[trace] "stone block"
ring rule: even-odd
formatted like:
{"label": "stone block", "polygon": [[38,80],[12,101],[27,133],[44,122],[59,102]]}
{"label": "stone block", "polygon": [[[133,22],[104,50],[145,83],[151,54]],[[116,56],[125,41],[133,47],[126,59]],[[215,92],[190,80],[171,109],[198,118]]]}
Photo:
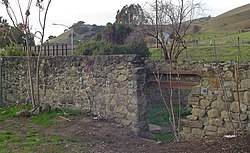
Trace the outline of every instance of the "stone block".
{"label": "stone block", "polygon": [[117,81],[121,81],[122,82],[127,80],[128,78],[128,76],[124,75],[118,75],[117,80]]}
{"label": "stone block", "polygon": [[183,133],[188,135],[191,134],[191,130],[193,130],[189,127],[183,127],[182,131]]}
{"label": "stone block", "polygon": [[233,119],[238,121],[240,119],[242,121],[244,121],[248,119],[248,115],[244,114],[234,113],[232,113],[232,117]]}
{"label": "stone block", "polygon": [[250,79],[250,70],[247,70],[247,78]]}
{"label": "stone block", "polygon": [[227,129],[223,127],[219,127],[217,132],[219,133],[217,134],[224,134],[228,132],[228,129]]}
{"label": "stone block", "polygon": [[215,126],[206,126],[205,125],[204,130],[214,132],[216,132],[218,128]]}
{"label": "stone block", "polygon": [[198,86],[194,86],[192,89],[191,94],[194,95],[201,95],[201,86],[199,84]]}
{"label": "stone block", "polygon": [[223,127],[223,125],[224,121],[220,118],[215,118],[217,119],[211,118],[209,121],[209,125],[219,127]]}
{"label": "stone block", "polygon": [[248,123],[247,128],[247,129],[250,133],[250,123]]}
{"label": "stone block", "polygon": [[245,93],[244,91],[243,99],[243,103],[249,106],[250,106],[250,91],[246,91]]}
{"label": "stone block", "polygon": [[235,113],[239,113],[239,111],[241,111],[241,113],[246,113],[246,112],[248,108],[248,106],[246,104],[242,103],[240,103],[240,110],[239,109],[239,102],[236,101],[234,102],[230,105],[230,111],[234,112]]}
{"label": "stone block", "polygon": [[239,123],[234,121],[230,122],[231,121],[226,121],[225,123],[224,121],[224,126],[227,130],[231,131],[229,130],[234,130],[238,128],[239,128]]}
{"label": "stone block", "polygon": [[181,125],[185,127],[198,128],[202,128],[203,127],[203,123],[199,121],[191,121],[183,119],[181,121]]}
{"label": "stone block", "polygon": [[125,126],[130,126],[132,122],[129,120],[121,120],[121,124]]}
{"label": "stone block", "polygon": [[239,91],[241,92],[239,92],[239,97],[238,94],[235,90],[235,92],[233,92],[234,101],[238,101],[239,98],[240,102],[243,102],[244,92]]}
{"label": "stone block", "polygon": [[191,94],[188,98],[188,103],[192,105],[199,105],[200,97],[198,96],[192,96]]}
{"label": "stone block", "polygon": [[192,115],[190,115],[186,117],[187,119],[191,121],[195,121],[198,120],[198,116]]}
{"label": "stone block", "polygon": [[226,71],[223,76],[226,81],[231,81],[234,75],[233,72],[229,71]]}
{"label": "stone block", "polygon": [[245,79],[241,81],[241,88],[244,89],[250,89],[250,79]]}
{"label": "stone block", "polygon": [[198,108],[193,108],[192,110],[192,114],[196,116],[201,117],[205,116],[206,112],[205,110]]}
{"label": "stone block", "polygon": [[203,136],[204,134],[204,130],[197,128],[193,128],[191,133],[192,135],[196,135]]}
{"label": "stone block", "polygon": [[237,86],[236,87],[236,82],[234,81],[225,81],[223,84],[224,88],[227,89],[234,89],[235,90]]}
{"label": "stone block", "polygon": [[224,101],[217,100],[217,101],[212,102],[211,107],[214,109],[216,109],[220,111],[225,110],[226,110],[226,105]]}
{"label": "stone block", "polygon": [[205,109],[209,106],[211,105],[211,101],[205,99],[201,99],[203,100],[200,100],[200,106],[204,109]]}
{"label": "stone block", "polygon": [[210,86],[213,88],[219,88],[220,87],[220,83],[219,82],[218,77],[211,77],[209,78],[210,80]]}
{"label": "stone block", "polygon": [[219,118],[220,116],[220,112],[216,109],[210,109],[212,110],[208,110],[207,115],[208,113],[208,117],[213,118]]}
{"label": "stone block", "polygon": [[210,83],[208,79],[204,79],[201,83],[202,88],[203,87],[207,87],[206,88],[208,87]]}
{"label": "stone block", "polygon": [[209,131],[205,131],[205,135],[208,135],[206,136],[211,135],[216,135],[217,133],[218,132]]}
{"label": "stone block", "polygon": [[222,111],[221,114],[221,118],[224,119],[229,119],[229,112],[227,111]]}

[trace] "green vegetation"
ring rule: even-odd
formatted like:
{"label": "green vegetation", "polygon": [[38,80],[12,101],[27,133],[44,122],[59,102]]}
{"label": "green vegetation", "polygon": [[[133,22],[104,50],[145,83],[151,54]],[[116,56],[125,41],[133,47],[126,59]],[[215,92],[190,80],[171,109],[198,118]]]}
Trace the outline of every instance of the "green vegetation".
{"label": "green vegetation", "polygon": [[[43,113],[39,115],[33,116],[32,116],[29,118],[28,118],[31,123],[44,126],[47,127],[54,125],[56,123],[52,120],[55,118],[61,116],[65,116],[65,112],[67,116],[68,115],[73,115],[75,116],[82,115],[85,113],[81,110],[64,109],[64,111],[63,111],[60,109],[53,109],[51,110]],[[0,109],[0,121],[2,121],[9,118],[14,118],[17,112],[22,111],[20,110],[26,109],[30,110],[32,106],[28,105],[26,107],[26,105],[24,106],[8,106],[1,108]]]}
{"label": "green vegetation", "polygon": [[115,24],[108,23],[101,33],[100,33],[93,39],[78,46],[77,50],[77,54],[82,55],[103,55],[124,54],[138,54],[142,56],[149,56],[150,54],[145,41],[143,37],[138,35],[134,34],[135,29],[127,25],[118,23],[113,23]]}
{"label": "green vegetation", "polygon": [[250,4],[240,7],[234,9],[211,19],[205,22],[200,23],[202,33],[218,33],[227,34],[225,33],[232,34],[237,33],[241,30],[245,28],[247,29],[249,25],[250,21],[250,15],[249,17],[250,10],[249,8]]}
{"label": "green vegetation", "polygon": [[173,135],[169,133],[164,133],[166,134],[154,134],[152,138],[152,140],[158,141],[171,142],[173,140],[174,136]]}
{"label": "green vegetation", "polygon": [[[148,113],[149,122],[152,124],[162,125],[166,125],[170,124],[169,119],[169,115],[164,105],[162,104],[153,104],[149,106],[149,115]],[[178,108],[174,108],[174,113],[177,117],[179,113],[180,110],[181,117],[183,117],[191,114],[192,113],[188,110],[183,109],[179,110]]]}
{"label": "green vegetation", "polygon": [[[250,59],[250,32],[245,32],[247,33],[240,33],[231,35],[215,34],[198,34],[190,35],[185,38],[188,44],[187,49],[182,52],[178,60],[182,60],[187,59],[199,61],[203,60],[208,61],[212,61],[216,60],[221,62],[226,61],[236,61],[237,59],[238,49],[240,49],[239,56],[239,58],[240,62],[249,61]],[[159,59],[164,56],[161,49],[157,49],[152,48],[150,51],[151,55],[150,59]],[[198,44],[191,43],[198,39]],[[238,48],[238,38],[240,38],[239,41],[240,45]]]}
{"label": "green vegetation", "polygon": [[[79,138],[66,137],[58,135],[48,134],[44,134],[38,128],[34,128],[33,124],[46,128],[56,124],[53,120],[59,116],[65,116],[64,112],[69,115],[83,115],[83,112],[80,110],[65,109],[63,112],[61,109],[54,109],[45,113],[25,119],[19,118],[15,118],[15,114],[21,110],[26,109],[31,109],[31,105],[25,106],[10,106],[0,107],[0,119],[6,130],[0,131],[0,153],[15,152],[21,152],[25,153],[30,152],[70,152],[64,146],[69,143],[72,144],[77,143],[80,141],[84,141],[84,138],[79,139]],[[22,120],[22,124],[18,123]],[[7,121],[11,119],[11,122]]]}
{"label": "green vegetation", "polygon": [[26,52],[23,48],[22,46],[18,45],[12,46],[14,45],[8,45],[10,46],[6,46],[3,51],[0,52],[0,56],[26,56]]}

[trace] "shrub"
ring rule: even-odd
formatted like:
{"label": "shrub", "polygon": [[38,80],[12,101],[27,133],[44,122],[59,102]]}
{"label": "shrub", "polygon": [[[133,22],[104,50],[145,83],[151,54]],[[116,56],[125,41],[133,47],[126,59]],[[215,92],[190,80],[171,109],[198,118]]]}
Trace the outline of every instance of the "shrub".
{"label": "shrub", "polygon": [[0,56],[26,56],[26,53],[22,46],[18,45],[8,45],[10,46],[6,46],[2,52],[1,50]]}

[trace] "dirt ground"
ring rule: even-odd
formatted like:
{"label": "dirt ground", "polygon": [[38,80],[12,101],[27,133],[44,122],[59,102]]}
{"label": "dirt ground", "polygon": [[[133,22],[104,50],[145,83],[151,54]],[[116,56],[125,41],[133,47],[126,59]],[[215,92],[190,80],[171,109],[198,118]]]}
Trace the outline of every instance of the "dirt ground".
{"label": "dirt ground", "polygon": [[[175,152],[186,153],[202,153],[206,152],[213,153],[245,153],[250,152],[250,134],[241,134],[234,138],[225,138],[222,136],[210,137],[206,137],[198,139],[194,139],[187,141],[182,141],[178,143],[169,143],[161,142],[161,143],[135,136],[129,130],[114,123],[109,123],[104,121],[100,121],[94,120],[90,117],[76,117],[70,118],[71,122],[61,118],[56,118],[57,124],[51,127],[45,128],[40,126],[32,125],[29,126],[40,131],[44,136],[51,135],[58,135],[63,137],[72,138],[76,138],[80,141],[75,142],[60,144],[64,151],[62,152],[77,152],[110,153],[171,153]],[[2,123],[0,126],[0,131],[6,129],[6,123]],[[40,150],[34,150],[34,152],[46,152],[42,150],[47,147],[45,143],[43,148],[38,149]],[[16,124],[20,124],[20,121],[13,121],[12,125]]]}

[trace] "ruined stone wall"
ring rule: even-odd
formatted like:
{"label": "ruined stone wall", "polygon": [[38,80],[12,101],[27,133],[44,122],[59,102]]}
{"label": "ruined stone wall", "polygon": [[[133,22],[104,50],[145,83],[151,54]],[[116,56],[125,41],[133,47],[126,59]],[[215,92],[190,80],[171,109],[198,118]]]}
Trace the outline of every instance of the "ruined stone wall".
{"label": "ruined stone wall", "polygon": [[215,64],[204,64],[200,70],[199,74],[201,77],[200,85],[193,87],[190,95],[189,96],[189,103],[192,107],[192,114],[182,121],[183,130],[182,135],[187,138],[187,137],[196,136],[198,137],[206,135],[219,134],[224,134],[235,130],[241,128],[245,129],[250,130],[250,62],[241,64],[240,63],[238,71],[237,68],[236,63],[227,62],[219,65]]}
{"label": "ruined stone wall", "polygon": [[[161,81],[169,81],[169,79],[170,75],[165,73],[169,73],[170,69],[170,65],[163,60],[146,60],[145,62],[146,66],[144,66],[148,69],[147,82],[147,86],[146,90],[147,98],[149,104],[163,104],[163,102],[159,88],[159,84],[152,84],[151,81],[155,81],[159,71],[160,73]],[[191,89],[180,89],[174,88],[173,91],[173,100],[174,106],[179,107],[179,97],[180,95],[181,105],[183,107],[187,107],[188,105],[188,97],[191,91]],[[195,71],[202,68],[201,67],[202,63],[198,62],[189,61],[191,62],[186,61],[186,62],[173,63],[173,67],[172,70],[174,71],[179,70],[177,71],[184,70],[192,72],[190,71]],[[181,82],[198,82],[200,81],[200,77],[196,75],[181,75],[177,76],[176,74],[172,74],[172,80],[176,82],[178,78]],[[161,88],[162,93],[163,97],[166,101],[169,101],[170,94],[170,90],[167,88]]]}
{"label": "ruined stone wall", "polygon": [[[57,105],[85,110],[91,110],[91,112],[101,118],[114,121],[123,125],[131,127],[132,131],[138,134],[141,131],[147,128],[146,112],[147,104],[145,93],[146,74],[143,60],[135,55],[120,55],[116,56],[92,56],[70,57],[43,57],[42,59],[40,73],[40,80],[41,102],[50,104],[56,107]],[[26,97],[30,97],[30,93],[28,80],[27,57],[4,57],[2,60],[2,95],[4,103],[23,103],[30,100]],[[34,80],[35,68],[35,58],[31,57],[32,67],[32,75]]]}

